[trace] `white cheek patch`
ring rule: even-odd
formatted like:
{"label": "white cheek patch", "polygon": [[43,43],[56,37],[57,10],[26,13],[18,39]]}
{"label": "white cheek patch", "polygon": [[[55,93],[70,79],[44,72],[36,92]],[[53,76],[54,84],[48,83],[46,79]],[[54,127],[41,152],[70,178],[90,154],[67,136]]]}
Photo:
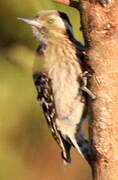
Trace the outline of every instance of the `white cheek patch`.
{"label": "white cheek patch", "polygon": [[57,25],[62,28],[65,29],[65,27],[64,20],[63,22],[61,18],[58,18],[58,20]]}
{"label": "white cheek patch", "polygon": [[39,32],[37,28],[35,26],[31,26],[32,31],[33,35],[37,38],[39,36]]}

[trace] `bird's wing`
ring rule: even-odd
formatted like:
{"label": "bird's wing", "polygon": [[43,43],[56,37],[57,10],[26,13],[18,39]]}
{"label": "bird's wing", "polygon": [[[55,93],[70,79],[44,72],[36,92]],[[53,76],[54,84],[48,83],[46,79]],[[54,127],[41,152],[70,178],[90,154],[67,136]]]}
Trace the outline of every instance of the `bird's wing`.
{"label": "bird's wing", "polygon": [[[56,117],[56,113],[54,103],[52,91],[51,86],[51,82],[50,80],[45,73],[39,73],[34,75],[34,81],[38,94],[37,99],[38,101],[42,106],[44,113],[45,116],[50,129],[54,137],[55,137],[55,128],[53,126],[53,121],[54,121]],[[56,139],[58,143],[58,138],[56,138]]]}
{"label": "bird's wing", "polygon": [[38,93],[37,99],[38,101],[42,106],[44,113],[46,119],[50,130],[54,138],[61,148],[62,150],[62,157],[66,162],[70,162],[71,161],[70,154],[70,149],[71,145],[65,140],[63,138],[60,133],[57,129],[55,123],[56,118],[57,120],[57,116],[54,101],[53,94],[51,86],[51,81],[48,77],[46,73],[38,73],[33,76],[35,85]]}

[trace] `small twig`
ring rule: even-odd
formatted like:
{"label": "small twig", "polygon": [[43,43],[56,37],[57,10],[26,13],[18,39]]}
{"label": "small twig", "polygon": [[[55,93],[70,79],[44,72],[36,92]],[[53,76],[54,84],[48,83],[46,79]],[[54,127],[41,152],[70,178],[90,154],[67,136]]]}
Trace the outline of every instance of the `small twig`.
{"label": "small twig", "polygon": [[69,6],[70,4],[70,0],[53,0],[53,1],[61,3]]}
{"label": "small twig", "polygon": [[80,10],[80,3],[76,1],[70,0],[53,0],[54,2],[58,2],[62,4],[64,4],[77,9]]}

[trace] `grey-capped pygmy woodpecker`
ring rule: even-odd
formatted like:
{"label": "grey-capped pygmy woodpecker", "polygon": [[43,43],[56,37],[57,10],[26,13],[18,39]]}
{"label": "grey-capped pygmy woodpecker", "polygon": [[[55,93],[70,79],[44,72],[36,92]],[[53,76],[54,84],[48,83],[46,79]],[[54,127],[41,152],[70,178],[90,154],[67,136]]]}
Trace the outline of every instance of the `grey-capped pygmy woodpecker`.
{"label": "grey-capped pygmy woodpecker", "polygon": [[33,34],[39,42],[39,46],[37,50],[38,56],[34,62],[33,71],[34,84],[35,84],[38,93],[37,100],[41,105],[50,130],[54,138],[59,145],[61,149],[62,153],[62,158],[67,162],[71,162],[70,151],[71,146],[75,147],[84,157],[90,164],[91,149],[88,142],[84,135],[82,129],[82,125],[84,121],[87,117],[87,111],[86,98],[84,98],[83,91],[86,91],[88,95],[90,93],[94,99],[94,95],[87,89],[86,84],[86,76],[87,72],[84,72],[82,69],[83,64],[82,59],[85,49],[83,45],[75,39],[73,33],[71,24],[67,15],[61,11],[55,10],[48,10],[44,11],[40,11],[34,18],[18,18],[30,25],[32,30]]}

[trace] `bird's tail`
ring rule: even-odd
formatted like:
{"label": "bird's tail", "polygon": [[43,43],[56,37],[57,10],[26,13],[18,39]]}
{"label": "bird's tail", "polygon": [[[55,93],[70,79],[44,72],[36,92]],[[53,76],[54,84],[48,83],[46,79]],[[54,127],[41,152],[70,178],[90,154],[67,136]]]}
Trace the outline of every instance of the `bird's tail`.
{"label": "bird's tail", "polygon": [[87,104],[88,102],[86,98],[86,105],[84,110],[83,115],[80,122],[77,126],[75,137],[78,147],[79,151],[81,151],[82,156],[87,160],[90,165],[91,165],[92,159],[92,151],[90,143],[85,136],[82,128],[84,123],[84,122],[88,121],[89,117],[88,112],[88,106]]}
{"label": "bird's tail", "polygon": [[90,144],[84,135],[84,133],[82,129],[82,127],[79,127],[76,134],[76,140],[78,145],[81,152],[81,153],[88,162],[90,165],[91,163],[91,148]]}

